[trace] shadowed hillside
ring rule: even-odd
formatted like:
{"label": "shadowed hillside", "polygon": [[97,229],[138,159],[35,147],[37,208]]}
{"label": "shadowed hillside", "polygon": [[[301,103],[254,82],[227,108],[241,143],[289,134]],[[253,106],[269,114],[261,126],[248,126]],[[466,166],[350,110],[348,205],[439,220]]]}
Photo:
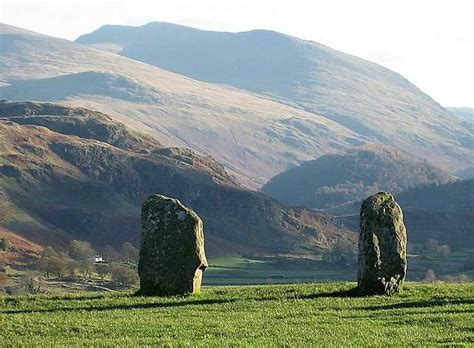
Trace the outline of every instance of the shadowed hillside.
{"label": "shadowed hillside", "polygon": [[437,165],[452,172],[465,169],[468,157],[473,162],[473,130],[468,130],[457,120],[453,120],[449,112],[399,74],[381,66],[344,53],[315,42],[307,41],[272,31],[262,30],[235,33],[207,31],[166,23],[153,22],[139,27],[105,25],[92,33],[78,37],[77,42],[112,51],[122,55],[203,81],[225,84],[264,94],[281,102],[296,106],[309,112],[322,115],[357,133],[361,137],[369,137],[371,141],[396,146],[422,159],[428,159]]}
{"label": "shadowed hillside", "polygon": [[454,180],[454,177],[431,165],[425,161],[421,162],[393,148],[371,145],[352,149],[340,154],[326,155],[312,161],[306,162],[301,165],[276,176],[263,186],[262,191],[288,205],[296,205],[319,209],[325,209],[360,200],[379,191],[388,191],[396,193],[417,185],[431,182],[442,183]]}
{"label": "shadowed hillside", "polygon": [[[403,210],[408,232],[409,242],[424,246],[428,239],[435,239],[441,243],[456,248],[474,248],[474,231],[473,227],[474,215],[474,179],[462,180],[440,184],[436,183],[420,185],[406,190],[395,195]],[[361,201],[358,201],[330,209],[324,211],[334,215],[349,228],[357,231],[359,223],[359,212]]]}
{"label": "shadowed hillside", "polygon": [[63,246],[72,238],[88,240],[97,245],[110,244],[118,245],[128,240],[137,242],[140,230],[139,220],[141,204],[149,194],[158,193],[176,197],[194,209],[205,221],[206,245],[211,255],[238,253],[266,255],[271,254],[302,254],[324,250],[338,238],[355,239],[350,232],[334,224],[331,217],[301,209],[288,209],[261,194],[242,189],[220,164],[211,158],[198,155],[190,150],[178,148],[164,148],[152,138],[130,130],[104,114],[80,108],[70,108],[56,105],[24,102],[20,103],[1,101],[0,106],[0,151],[5,154],[0,163],[0,191],[2,195],[0,214],[0,226],[35,243]]}

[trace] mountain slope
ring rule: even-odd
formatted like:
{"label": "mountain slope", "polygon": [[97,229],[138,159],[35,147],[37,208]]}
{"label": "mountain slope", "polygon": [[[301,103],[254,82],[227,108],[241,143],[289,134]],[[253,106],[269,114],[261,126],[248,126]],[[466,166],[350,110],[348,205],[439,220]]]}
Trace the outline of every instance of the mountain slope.
{"label": "mountain slope", "polygon": [[274,254],[297,254],[313,253],[326,248],[339,238],[354,240],[354,234],[333,223],[332,217],[300,209],[288,209],[261,194],[243,189],[227,174],[222,166],[211,158],[200,156],[190,150],[177,148],[164,148],[157,142],[114,121],[104,114],[80,108],[67,108],[57,105],[24,102],[18,103],[2,101],[0,105],[0,151],[3,155],[0,162],[0,191],[2,195],[0,214],[0,226],[37,244],[65,246],[71,238],[87,239],[97,245],[111,244],[116,245],[128,240],[137,242],[140,229],[140,207],[145,198],[152,193],[159,193],[175,197],[195,210],[204,220],[207,246],[210,255],[239,253]]}
{"label": "mountain slope", "polygon": [[[420,185],[406,190],[395,195],[396,199],[400,204],[404,213],[404,217],[408,232],[409,241],[424,248],[428,239],[436,239],[442,244],[446,244],[454,248],[474,248],[474,231],[473,227],[474,215],[474,179],[468,179],[440,184],[436,183]],[[362,202],[358,201],[325,211],[336,216],[338,220],[349,228],[356,230],[359,224],[359,210]]]}
{"label": "mountain slope", "polygon": [[454,173],[465,168],[467,162],[473,162],[474,130],[465,128],[458,120],[453,120],[445,109],[400,75],[381,66],[335,50],[315,42],[303,40],[276,32],[261,30],[236,33],[204,31],[167,23],[153,22],[140,27],[106,25],[91,33],[78,38],[76,42],[107,50],[203,81],[225,84],[264,94],[281,102],[291,104],[335,121],[358,134],[380,143],[393,145]]}
{"label": "mountain slope", "polygon": [[428,238],[435,239],[443,244],[447,244],[456,248],[474,248],[474,179],[469,180],[461,180],[449,183],[441,184],[422,185],[412,188],[400,193],[397,198],[405,211],[407,223],[416,233],[413,237],[413,241],[424,244]]}
{"label": "mountain slope", "polygon": [[448,107],[447,110],[459,117],[463,118],[464,119],[469,120],[472,122],[474,122],[474,110],[473,108],[461,107]]}
{"label": "mountain slope", "polygon": [[401,192],[398,196],[398,198],[404,207],[427,210],[455,212],[465,212],[467,211],[474,212],[474,179],[458,180],[457,181],[443,184],[420,185]]}
{"label": "mountain slope", "polygon": [[389,191],[395,193],[420,184],[433,182],[442,183],[454,180],[454,177],[431,165],[426,162],[420,162],[392,148],[372,145],[349,150],[343,153],[323,156],[315,160],[306,162],[301,165],[276,176],[263,186],[262,191],[286,204],[304,206],[310,208],[325,209],[360,200],[379,191]]}
{"label": "mountain slope", "polygon": [[81,106],[101,111],[133,128],[157,136],[164,145],[187,147],[214,157],[226,166],[245,186],[258,187],[274,175],[301,161],[318,155],[365,142],[364,138],[331,120],[293,107],[274,102],[257,95],[232,88],[203,83],[145,64],[113,54],[86,47],[79,44],[34,33],[6,25],[0,25],[1,60],[0,73],[0,96],[5,99],[22,100],[60,101],[69,105]]}

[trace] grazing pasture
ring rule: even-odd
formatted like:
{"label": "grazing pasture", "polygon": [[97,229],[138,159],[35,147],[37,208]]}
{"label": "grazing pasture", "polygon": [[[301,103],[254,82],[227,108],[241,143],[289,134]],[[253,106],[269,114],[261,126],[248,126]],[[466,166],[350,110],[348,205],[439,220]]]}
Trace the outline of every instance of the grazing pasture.
{"label": "grazing pasture", "polygon": [[354,283],[306,284],[245,286],[206,286],[200,294],[187,297],[140,297],[128,292],[98,293],[0,297],[0,340],[3,344],[20,345],[111,345],[159,345],[188,346],[279,345],[305,346],[312,345],[335,346],[374,345],[396,345],[465,344],[474,343],[474,284],[433,284],[407,283],[402,294],[391,296],[356,297],[353,292]]}

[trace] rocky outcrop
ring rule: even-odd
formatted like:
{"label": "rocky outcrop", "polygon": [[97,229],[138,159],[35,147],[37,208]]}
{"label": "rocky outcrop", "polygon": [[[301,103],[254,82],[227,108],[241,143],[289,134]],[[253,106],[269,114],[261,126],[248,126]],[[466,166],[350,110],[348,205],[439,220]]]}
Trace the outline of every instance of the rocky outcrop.
{"label": "rocky outcrop", "polygon": [[358,285],[360,292],[364,294],[384,294],[389,295],[400,292],[406,274],[407,266],[406,250],[407,244],[407,237],[401,208],[390,193],[380,192],[369,197],[362,203],[360,215],[359,256]]}
{"label": "rocky outcrop", "polygon": [[204,243],[203,224],[198,215],[175,199],[156,194],[149,197],[145,202],[142,209],[142,231],[138,271],[140,278],[140,292],[144,295],[180,295],[199,292],[202,279],[202,273],[208,266],[204,250]]}
{"label": "rocky outcrop", "polygon": [[[200,155],[188,149],[174,148],[163,148],[125,126],[121,125],[94,111],[59,106],[55,111],[56,104],[0,102],[0,152],[5,154],[4,163],[0,164],[0,190],[10,197],[14,209],[0,209],[0,225],[38,243],[62,248],[67,246],[70,238],[86,240],[98,248],[111,243],[115,248],[127,241],[139,245],[140,211],[143,203],[153,192],[176,198],[196,212],[206,223],[206,254],[216,256],[243,254],[253,256],[283,254],[297,257],[324,252],[338,239],[355,241],[356,235],[327,215],[300,208],[289,208],[259,193],[243,189],[226,171],[223,166],[210,157]],[[45,230],[55,232],[49,237]],[[43,115],[54,110],[57,114]]]}

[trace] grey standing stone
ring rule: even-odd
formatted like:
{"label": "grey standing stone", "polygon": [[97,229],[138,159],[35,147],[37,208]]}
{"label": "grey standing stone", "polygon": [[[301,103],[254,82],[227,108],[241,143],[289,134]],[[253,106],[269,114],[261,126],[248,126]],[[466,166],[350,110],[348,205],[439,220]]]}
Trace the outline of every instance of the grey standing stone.
{"label": "grey standing stone", "polygon": [[182,204],[179,200],[156,194],[149,197],[144,203],[142,209],[142,227],[140,253],[138,271],[140,278],[140,292],[144,295],[179,295],[199,292],[201,285],[203,271],[209,266],[205,255],[203,225],[202,221],[196,213]]}
{"label": "grey standing stone", "polygon": [[381,294],[390,295],[400,291],[406,275],[407,265],[406,251],[407,245],[407,237],[401,208],[390,193],[380,192],[369,197],[362,203],[360,215],[359,256],[358,283],[359,291],[365,294]]}

